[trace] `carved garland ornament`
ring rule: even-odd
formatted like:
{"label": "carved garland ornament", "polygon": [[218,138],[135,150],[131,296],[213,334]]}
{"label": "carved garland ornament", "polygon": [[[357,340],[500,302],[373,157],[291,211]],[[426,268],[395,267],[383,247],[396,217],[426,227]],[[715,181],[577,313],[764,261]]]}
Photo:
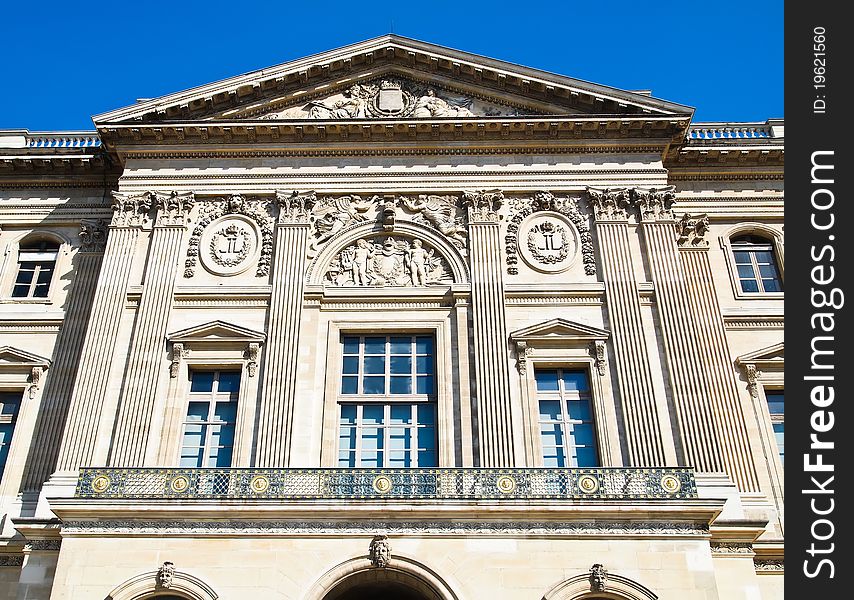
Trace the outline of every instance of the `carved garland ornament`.
{"label": "carved garland ornament", "polygon": [[[596,269],[593,244],[587,217],[580,212],[575,198],[557,198],[550,192],[538,192],[531,198],[515,198],[511,200],[512,216],[509,221],[505,238],[507,273],[511,275],[518,275],[518,239],[520,227],[527,217],[537,212],[549,211],[558,213],[568,218],[578,231],[584,269],[586,275],[596,275]],[[564,261],[569,250],[565,229],[559,225],[553,224],[561,235],[560,244],[557,255],[553,253],[545,254],[539,249],[545,247],[537,244],[537,236],[542,237],[545,222],[534,227],[528,234],[526,244],[533,257],[546,265]],[[550,244],[557,248],[553,231],[548,232],[551,236]]]}
{"label": "carved garland ornament", "polygon": [[[184,278],[190,278],[194,276],[198,261],[200,243],[206,227],[219,218],[226,215],[243,215],[256,223],[261,232],[261,250],[256,271],[256,276],[261,277],[269,274],[273,243],[273,236],[272,219],[268,211],[269,202],[263,202],[259,200],[247,200],[243,196],[235,194],[226,199],[213,200],[204,204],[200,212],[199,220],[190,237],[185,264]],[[212,257],[216,262],[217,253],[213,252]]]}

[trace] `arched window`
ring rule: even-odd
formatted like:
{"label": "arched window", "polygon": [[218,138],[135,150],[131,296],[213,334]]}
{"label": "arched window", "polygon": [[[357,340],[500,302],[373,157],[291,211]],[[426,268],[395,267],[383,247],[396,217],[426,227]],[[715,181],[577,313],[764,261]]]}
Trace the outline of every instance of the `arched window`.
{"label": "arched window", "polygon": [[762,294],[783,291],[782,280],[775,255],[773,241],[754,235],[740,235],[731,239],[730,244],[736,269],[736,275],[741,292],[747,294]]}
{"label": "arched window", "polygon": [[20,245],[18,256],[18,269],[12,292],[12,298],[47,298],[48,296],[59,249],[59,243],[49,239],[39,239],[41,240],[26,241]]}

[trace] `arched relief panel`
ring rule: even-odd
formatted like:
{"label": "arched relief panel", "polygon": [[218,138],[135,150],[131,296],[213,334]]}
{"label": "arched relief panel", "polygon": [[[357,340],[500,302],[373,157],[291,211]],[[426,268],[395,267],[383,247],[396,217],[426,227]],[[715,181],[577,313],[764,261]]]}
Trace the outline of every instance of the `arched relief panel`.
{"label": "arched relief panel", "polygon": [[388,565],[381,568],[375,567],[368,556],[354,558],[340,563],[328,571],[315,582],[303,596],[304,600],[324,600],[329,596],[334,597],[342,586],[348,587],[369,579],[373,582],[395,582],[404,584],[421,593],[431,600],[462,600],[460,595],[449,585],[447,581],[427,566],[409,557],[393,554]]}
{"label": "arched relief panel", "polygon": [[140,574],[124,582],[112,590],[104,600],[143,600],[163,598],[183,598],[189,600],[217,600],[218,596],[214,589],[199,578],[182,571],[176,570],[172,571],[168,587],[162,586],[162,568]]}
{"label": "arched relief panel", "polygon": [[[306,274],[308,284],[361,287],[378,287],[387,286],[400,287],[458,283],[468,283],[470,279],[469,270],[459,250],[446,238],[440,234],[416,223],[397,221],[392,230],[385,230],[379,222],[364,223],[344,229],[326,245],[310,264]],[[359,242],[364,239],[367,244]]]}
{"label": "arched relief panel", "polygon": [[595,570],[602,565],[596,565],[588,572],[574,576],[552,587],[543,595],[542,600],[597,600],[601,599],[616,600],[657,600],[658,596],[643,585],[629,578],[608,572],[603,569]]}

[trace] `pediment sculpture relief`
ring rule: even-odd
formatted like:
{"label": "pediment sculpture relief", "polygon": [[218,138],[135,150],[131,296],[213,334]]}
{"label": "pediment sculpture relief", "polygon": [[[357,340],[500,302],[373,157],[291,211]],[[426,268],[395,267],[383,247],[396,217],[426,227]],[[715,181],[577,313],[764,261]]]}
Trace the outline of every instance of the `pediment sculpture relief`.
{"label": "pediment sculpture relief", "polygon": [[355,244],[345,248],[331,261],[325,276],[327,282],[339,286],[381,287],[388,286],[400,286],[421,287],[433,284],[453,283],[449,267],[446,261],[420,239],[407,239],[383,235],[369,239],[365,238],[357,240]]}
{"label": "pediment sculpture relief", "polygon": [[385,118],[449,118],[483,116],[519,116],[519,109],[464,95],[456,95],[432,86],[396,78],[385,78],[374,82],[357,83],[336,94],[323,99],[313,100],[300,107],[292,107],[263,116],[262,119],[318,119],[323,120]]}

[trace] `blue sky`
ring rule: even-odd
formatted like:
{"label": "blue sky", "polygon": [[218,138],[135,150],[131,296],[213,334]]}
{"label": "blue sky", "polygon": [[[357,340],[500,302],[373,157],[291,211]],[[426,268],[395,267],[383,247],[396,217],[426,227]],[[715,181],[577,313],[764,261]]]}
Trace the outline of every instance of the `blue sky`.
{"label": "blue sky", "polygon": [[783,117],[783,1],[647,2],[549,2],[521,0],[515,2],[378,0],[358,2],[311,0],[301,2],[207,1],[81,3],[77,2],[7,2],[2,11],[5,39],[0,75],[0,129],[25,128],[34,131],[93,129],[90,116],[131,104],[138,98],[160,96],[389,33],[396,34],[584,80],[625,89],[651,89],[654,96],[696,108],[695,121],[757,121]]}

